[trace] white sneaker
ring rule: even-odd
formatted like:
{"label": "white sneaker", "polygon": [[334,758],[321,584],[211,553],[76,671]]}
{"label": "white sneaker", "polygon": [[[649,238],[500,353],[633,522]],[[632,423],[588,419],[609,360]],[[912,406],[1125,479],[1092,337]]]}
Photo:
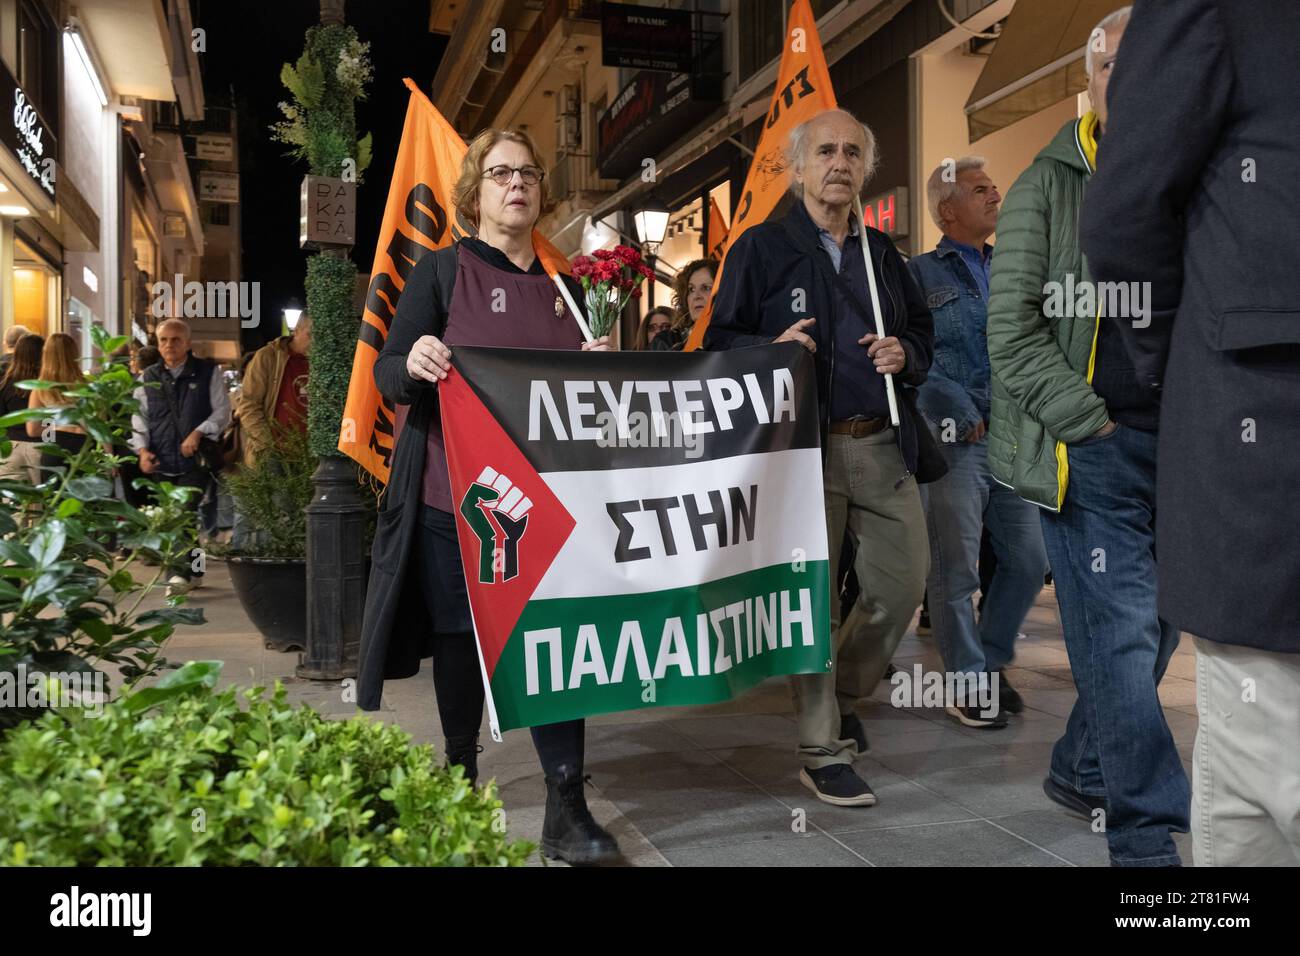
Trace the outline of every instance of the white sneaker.
{"label": "white sneaker", "polygon": [[179,575],[173,575],[168,580],[168,586],[166,592],[167,597],[186,594],[195,586],[194,582]]}

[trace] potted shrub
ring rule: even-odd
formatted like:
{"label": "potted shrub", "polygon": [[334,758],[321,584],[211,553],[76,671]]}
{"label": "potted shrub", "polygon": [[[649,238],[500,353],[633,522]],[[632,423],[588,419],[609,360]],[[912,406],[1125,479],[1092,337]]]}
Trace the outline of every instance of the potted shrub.
{"label": "potted shrub", "polygon": [[260,452],[253,465],[239,468],[224,479],[237,509],[250,529],[247,539],[225,555],[233,585],[246,614],[265,639],[267,648],[285,651],[306,648],[306,518],[304,510],[314,495],[312,477],[318,463],[305,433],[272,423],[273,441],[270,447]]}

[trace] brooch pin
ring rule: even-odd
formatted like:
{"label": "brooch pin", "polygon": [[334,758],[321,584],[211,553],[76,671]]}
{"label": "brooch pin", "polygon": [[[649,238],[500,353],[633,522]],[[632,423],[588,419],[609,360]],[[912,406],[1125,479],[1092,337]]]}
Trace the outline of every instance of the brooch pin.
{"label": "brooch pin", "polygon": [[564,304],[561,297],[557,296],[554,303],[554,307],[557,318],[562,316],[564,312]]}

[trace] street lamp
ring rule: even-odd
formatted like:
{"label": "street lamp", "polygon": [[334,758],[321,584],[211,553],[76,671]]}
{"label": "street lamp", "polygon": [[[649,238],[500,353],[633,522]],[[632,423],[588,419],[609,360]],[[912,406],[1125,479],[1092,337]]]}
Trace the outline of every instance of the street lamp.
{"label": "street lamp", "polygon": [[283,334],[292,334],[298,323],[304,310],[301,306],[296,298],[290,300],[282,310],[283,322]]}
{"label": "street lamp", "polygon": [[[655,252],[665,238],[671,213],[667,206],[655,196],[651,195],[647,203],[634,213],[635,226],[639,242],[645,249],[646,264],[651,270],[655,269]],[[651,277],[648,283],[646,302],[647,309],[653,309],[655,305],[655,279]]]}
{"label": "street lamp", "polygon": [[671,212],[664,203],[656,197],[651,196],[648,202],[633,215],[639,243],[658,247],[664,240]]}

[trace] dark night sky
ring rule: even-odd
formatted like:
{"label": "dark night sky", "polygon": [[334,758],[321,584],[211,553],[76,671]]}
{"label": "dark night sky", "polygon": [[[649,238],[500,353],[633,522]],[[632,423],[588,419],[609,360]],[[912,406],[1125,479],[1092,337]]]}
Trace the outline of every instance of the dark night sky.
{"label": "dark night sky", "polygon": [[[278,80],[282,63],[296,61],[302,52],[305,30],[320,19],[318,0],[194,0],[195,23],[207,31],[207,52],[201,55],[206,96],[223,105],[232,89],[240,115],[241,202],[244,281],[260,281],[264,337],[273,337],[279,333],[280,310],[292,297],[305,304],[302,288],[307,253],[298,248],[298,193],[307,166],[284,155],[287,147],[270,139],[269,127],[282,118],[277,104],[291,96]],[[408,75],[427,92],[448,39],[428,32],[429,0],[348,0],[346,16],[363,41],[369,42],[374,72],[368,99],[357,104],[358,134],[373,133],[373,159],[358,190],[356,240],[352,258],[362,273],[369,272],[409,94],[401,80]]]}

